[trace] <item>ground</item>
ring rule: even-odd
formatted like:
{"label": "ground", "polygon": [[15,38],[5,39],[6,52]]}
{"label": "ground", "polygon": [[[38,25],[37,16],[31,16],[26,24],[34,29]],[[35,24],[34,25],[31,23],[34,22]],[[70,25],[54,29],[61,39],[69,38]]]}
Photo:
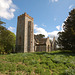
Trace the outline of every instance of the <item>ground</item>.
{"label": "ground", "polygon": [[22,53],[12,54],[4,55],[0,55],[0,75],[75,75],[75,53],[74,53],[70,51],[54,51],[49,53],[45,52],[41,52],[29,53]]}

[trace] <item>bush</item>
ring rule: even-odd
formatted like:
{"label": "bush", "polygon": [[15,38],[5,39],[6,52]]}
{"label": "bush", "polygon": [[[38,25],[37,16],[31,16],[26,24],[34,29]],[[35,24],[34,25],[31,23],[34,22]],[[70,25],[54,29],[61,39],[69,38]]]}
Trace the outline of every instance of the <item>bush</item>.
{"label": "bush", "polygon": [[19,72],[15,75],[23,75],[22,72]]}
{"label": "bush", "polygon": [[51,70],[47,69],[46,68],[45,75],[51,75],[50,71]]}
{"label": "bush", "polygon": [[9,75],[15,75],[15,72],[10,72]]}
{"label": "bush", "polygon": [[17,66],[17,71],[24,71],[25,69],[25,65],[19,64]]}
{"label": "bush", "polygon": [[17,70],[16,66],[17,65],[12,63],[10,68],[9,71],[10,72],[15,72]]}
{"label": "bush", "polygon": [[0,65],[0,71],[5,71],[4,66],[1,62]]}
{"label": "bush", "polygon": [[58,74],[54,72],[53,75],[58,75]]}
{"label": "bush", "polygon": [[[37,56],[37,53],[22,53],[12,54],[4,55],[0,55],[0,73],[3,74],[8,74],[12,75],[12,74],[14,75],[14,73],[17,75],[33,75],[35,74],[38,75],[36,74],[41,75],[52,75],[50,74],[55,75],[67,75],[71,74],[69,75],[74,75],[75,71],[75,64],[74,64],[75,62],[74,57],[75,59],[75,55],[74,53],[70,53],[73,55],[71,55],[68,53],[65,54],[65,55],[58,51],[54,51],[50,53],[44,53],[43,55],[41,51]],[[61,63],[57,63],[53,61],[57,61]],[[65,64],[63,63],[66,62]],[[40,58],[41,56],[41,60]],[[19,73],[16,73],[17,72]]]}
{"label": "bush", "polygon": [[27,67],[25,68],[25,72],[29,75],[30,75],[33,69],[31,68],[33,67],[28,66],[30,67]]}
{"label": "bush", "polygon": [[35,69],[35,73],[40,74],[42,69],[43,68],[39,68],[39,67]]}
{"label": "bush", "polygon": [[38,61],[34,60],[33,60],[28,63],[31,65],[33,65],[38,63]]}
{"label": "bush", "polygon": [[62,73],[65,75],[75,75],[75,69],[70,68],[64,71],[66,72]]}
{"label": "bush", "polygon": [[74,69],[75,67],[75,65],[71,63],[67,63],[66,66],[69,68],[70,67]]}

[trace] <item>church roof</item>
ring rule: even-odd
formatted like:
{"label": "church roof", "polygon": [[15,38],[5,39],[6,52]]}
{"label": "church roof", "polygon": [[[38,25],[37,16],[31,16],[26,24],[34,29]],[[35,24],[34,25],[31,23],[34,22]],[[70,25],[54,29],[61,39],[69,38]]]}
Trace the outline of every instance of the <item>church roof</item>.
{"label": "church roof", "polygon": [[40,39],[39,40],[39,44],[46,44],[47,38],[42,38]]}
{"label": "church roof", "polygon": [[34,35],[35,43],[35,44],[44,45],[46,44],[47,38],[42,38],[35,36]]}

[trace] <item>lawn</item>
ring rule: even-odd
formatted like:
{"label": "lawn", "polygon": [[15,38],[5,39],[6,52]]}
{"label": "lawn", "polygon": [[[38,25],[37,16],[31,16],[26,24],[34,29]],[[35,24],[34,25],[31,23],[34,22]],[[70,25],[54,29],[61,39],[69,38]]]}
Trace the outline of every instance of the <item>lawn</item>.
{"label": "lawn", "polygon": [[0,75],[75,75],[75,53],[74,53],[70,51],[54,51],[49,53],[45,52],[41,52],[29,53],[22,53],[12,54],[4,55],[0,55]]}

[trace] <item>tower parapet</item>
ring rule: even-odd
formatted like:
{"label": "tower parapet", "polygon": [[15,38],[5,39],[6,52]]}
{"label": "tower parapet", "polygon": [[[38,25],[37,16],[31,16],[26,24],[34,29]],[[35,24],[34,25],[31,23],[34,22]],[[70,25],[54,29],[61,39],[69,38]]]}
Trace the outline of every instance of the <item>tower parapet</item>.
{"label": "tower parapet", "polygon": [[25,16],[32,20],[33,22],[34,19],[25,12],[25,13],[19,16],[18,17],[18,18],[22,17],[26,17]]}

